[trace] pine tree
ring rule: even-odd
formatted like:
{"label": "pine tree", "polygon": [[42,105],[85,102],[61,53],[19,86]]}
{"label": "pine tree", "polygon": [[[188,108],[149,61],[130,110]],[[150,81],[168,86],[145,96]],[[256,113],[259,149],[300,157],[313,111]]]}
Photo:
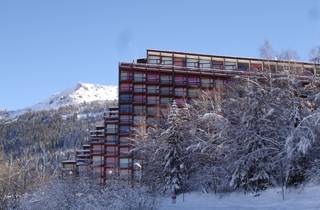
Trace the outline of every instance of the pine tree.
{"label": "pine tree", "polygon": [[169,113],[167,122],[168,124],[168,129],[164,131],[161,135],[167,145],[167,153],[164,160],[164,172],[166,179],[166,186],[172,193],[173,198],[175,198],[177,192],[181,189],[182,185],[183,173],[184,166],[182,158],[183,154],[183,133],[181,127],[181,117],[179,113],[179,109],[174,101],[172,105]]}

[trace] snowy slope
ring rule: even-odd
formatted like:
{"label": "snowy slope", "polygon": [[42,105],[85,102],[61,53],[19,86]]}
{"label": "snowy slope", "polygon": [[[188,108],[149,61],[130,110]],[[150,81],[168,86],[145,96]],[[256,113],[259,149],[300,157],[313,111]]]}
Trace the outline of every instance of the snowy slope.
{"label": "snowy slope", "polygon": [[5,119],[7,116],[8,118],[8,114],[7,110],[3,109],[0,108],[0,120]]}
{"label": "snowy slope", "polygon": [[170,197],[164,200],[160,209],[163,210],[320,210],[320,186],[310,186],[303,189],[298,189],[287,192],[285,196],[285,200],[282,200],[281,193],[281,189],[271,189],[261,193],[261,195],[256,197],[251,194],[235,193],[227,194],[223,196],[219,195],[209,194],[191,193],[185,195],[185,202],[182,201],[182,196],[178,196],[176,204],[172,204]]}
{"label": "snowy slope", "polygon": [[96,101],[106,101],[117,100],[117,86],[107,85],[103,85],[84,83],[79,83],[74,87],[72,88],[53,95],[48,99],[33,106],[26,108],[29,110],[35,111],[44,110],[57,109],[64,106],[75,105],[79,105],[84,103],[88,103]]}

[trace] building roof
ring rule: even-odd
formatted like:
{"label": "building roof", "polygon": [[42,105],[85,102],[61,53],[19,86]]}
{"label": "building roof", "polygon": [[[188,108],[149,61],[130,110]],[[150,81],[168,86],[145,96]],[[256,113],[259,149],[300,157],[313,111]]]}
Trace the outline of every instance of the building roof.
{"label": "building roof", "polygon": [[287,63],[291,63],[293,62],[298,64],[313,65],[315,64],[311,62],[309,62],[294,60],[295,61],[290,60],[286,60],[270,59],[266,59],[250,57],[243,57],[229,56],[210,54],[193,53],[189,52],[173,51],[162,50],[152,49],[147,49],[147,54],[148,56],[149,52],[155,52],[173,54],[180,54],[188,56],[188,55],[191,56],[208,57],[212,57],[219,58],[245,60],[265,62]]}

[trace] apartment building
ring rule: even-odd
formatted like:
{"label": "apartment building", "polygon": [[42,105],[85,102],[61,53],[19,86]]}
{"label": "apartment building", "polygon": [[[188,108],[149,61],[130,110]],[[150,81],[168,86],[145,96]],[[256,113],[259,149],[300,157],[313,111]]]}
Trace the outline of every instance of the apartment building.
{"label": "apartment building", "polygon": [[89,143],[85,145],[83,149],[78,151],[74,162],[67,162],[68,167],[74,169],[73,163],[75,164],[77,169],[89,166],[95,176],[100,178],[103,183],[113,176],[118,176],[126,178],[130,180],[140,173],[141,165],[129,152],[135,146],[131,140],[134,134],[134,129],[145,129],[149,126],[153,126],[160,118],[161,116],[165,116],[169,106],[174,100],[178,106],[182,106],[186,103],[189,103],[200,94],[199,90],[210,90],[214,92],[218,100],[224,85],[235,81],[233,77],[242,76],[254,76],[266,71],[280,75],[287,71],[297,71],[301,77],[319,76],[320,72],[320,66],[317,64],[294,61],[264,60],[263,59],[223,56],[154,50],[147,50],[146,58],[137,59],[134,63],[126,63],[124,62],[119,64],[119,92],[118,107],[110,108],[105,115],[104,122],[96,126],[95,130],[91,132],[91,138]]}

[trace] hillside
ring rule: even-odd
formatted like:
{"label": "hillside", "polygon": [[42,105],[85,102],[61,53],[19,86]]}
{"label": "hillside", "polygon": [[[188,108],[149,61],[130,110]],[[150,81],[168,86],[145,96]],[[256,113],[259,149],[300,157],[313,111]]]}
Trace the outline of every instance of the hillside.
{"label": "hillside", "polygon": [[47,150],[52,151],[73,149],[88,139],[89,129],[93,128],[95,123],[102,119],[107,107],[116,105],[117,93],[117,86],[111,86],[97,85],[85,83],[79,83],[74,87],[51,96],[46,100],[33,106],[21,110],[13,111],[0,111],[0,149],[3,148],[4,152],[7,156],[12,155],[16,157],[29,154],[35,154],[44,148]]}

